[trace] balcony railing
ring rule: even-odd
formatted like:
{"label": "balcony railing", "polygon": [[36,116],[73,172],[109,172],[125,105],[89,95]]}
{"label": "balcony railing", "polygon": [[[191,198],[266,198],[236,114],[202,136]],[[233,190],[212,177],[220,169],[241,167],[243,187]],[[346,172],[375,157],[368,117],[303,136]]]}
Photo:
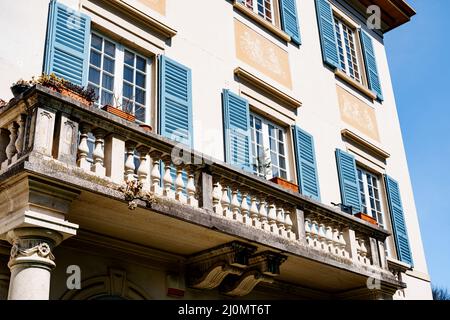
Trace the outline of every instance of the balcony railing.
{"label": "balcony railing", "polygon": [[87,106],[44,87],[35,86],[0,110],[0,175],[17,172],[13,169],[34,154],[62,165],[67,169],[83,173],[87,179],[119,190],[122,185],[140,183],[139,193],[158,199],[162,199],[198,210],[200,214],[208,214],[253,229],[255,233],[270,234],[284,243],[307,248],[337,261],[345,261],[374,270],[388,270],[382,248],[388,232],[334,208],[315,201],[265,180],[194,151],[184,151],[183,160],[189,153],[188,160],[181,164],[172,156],[174,149],[181,147],[173,141],[144,130],[134,123],[129,122],[100,109]]}

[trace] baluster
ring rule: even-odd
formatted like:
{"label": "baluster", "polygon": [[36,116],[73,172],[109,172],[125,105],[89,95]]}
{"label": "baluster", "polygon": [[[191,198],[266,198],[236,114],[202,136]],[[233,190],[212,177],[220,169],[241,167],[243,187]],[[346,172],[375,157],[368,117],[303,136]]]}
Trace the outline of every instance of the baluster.
{"label": "baluster", "polygon": [[357,256],[357,261],[362,262],[361,255],[361,250],[359,238],[355,238],[355,245]]}
{"label": "baluster", "polygon": [[297,237],[296,236],[294,231],[293,230],[293,223],[291,217],[292,212],[295,212],[295,209],[291,212],[289,208],[285,208],[284,211],[284,226],[287,238],[291,240],[296,240]]}
{"label": "baluster", "polygon": [[181,164],[176,167],[175,192],[175,199],[180,202],[184,203],[186,202],[186,198],[184,194],[183,194],[185,186],[184,184],[183,177],[183,165]]}
{"label": "baluster", "polygon": [[250,214],[250,218],[252,222],[252,226],[258,228],[259,230],[260,226],[260,221],[258,220],[259,216],[259,212],[257,204],[257,198],[255,194],[252,194],[251,199]]}
{"label": "baluster", "polygon": [[17,117],[16,121],[18,125],[17,138],[15,145],[17,153],[17,157],[19,157],[23,152],[24,143],[25,135],[25,130],[26,116],[25,114],[21,114]]}
{"label": "baluster", "polygon": [[313,246],[312,228],[311,223],[312,225],[311,219],[308,217],[306,217],[305,220],[305,229],[306,243],[311,246]]}
{"label": "baluster", "polygon": [[240,212],[240,207],[241,203],[239,203],[238,198],[238,184],[233,184],[231,187],[231,192],[232,196],[231,201],[231,206],[232,218],[237,221],[242,222],[242,216]]}
{"label": "baluster", "polygon": [[163,156],[162,160],[164,164],[164,168],[163,187],[163,196],[173,199],[174,199],[174,193],[172,189],[173,187],[173,179],[171,173],[171,157],[170,155],[167,155]]}
{"label": "baluster", "polygon": [[276,220],[277,218],[276,207],[273,199],[269,199],[269,203],[268,207],[269,209],[268,213],[268,217],[269,231],[275,234],[278,234],[277,222]]}
{"label": "baluster", "polygon": [[339,249],[341,250],[341,254],[345,257],[349,258],[350,255],[349,254],[347,250],[347,244],[344,235],[344,233],[341,228],[339,232]]}
{"label": "baluster", "polygon": [[10,134],[9,136],[10,140],[8,145],[6,148],[6,154],[8,162],[10,165],[13,161],[13,157],[17,154],[17,150],[15,144],[16,144],[17,136],[17,131],[18,129],[15,123],[16,122],[12,122],[8,125],[8,129]]}
{"label": "baluster", "polygon": [[343,255],[342,253],[342,249],[340,243],[339,235],[339,231],[337,225],[334,225],[333,228],[333,240],[334,254],[341,256]]}
{"label": "baluster", "polygon": [[250,208],[248,204],[248,197],[249,191],[247,188],[243,187],[241,188],[240,188],[242,196],[241,211],[243,222],[244,224],[248,225],[252,225],[252,220],[250,216]]}
{"label": "baluster", "polygon": [[85,123],[81,123],[80,126],[80,142],[78,148],[78,157],[77,166],[86,171],[91,171],[91,164],[87,159],[89,154],[88,137],[91,127],[90,125]]}
{"label": "baluster", "polygon": [[370,263],[368,257],[368,251],[366,246],[365,245],[365,240],[360,238],[360,254],[362,259],[362,263],[370,265]]}
{"label": "baluster", "polygon": [[92,131],[95,138],[95,145],[93,153],[94,168],[94,172],[99,176],[101,177],[105,177],[106,173],[106,169],[104,165],[104,157],[105,159],[104,150],[104,140],[106,133],[106,131],[102,129],[98,128]]}
{"label": "baluster", "polygon": [[334,253],[333,238],[333,234],[332,227],[329,225],[327,225],[325,229],[326,241],[328,252],[333,253]]}
{"label": "baluster", "polygon": [[137,174],[139,183],[142,185],[142,190],[144,191],[148,191],[150,190],[149,171],[148,154],[150,150],[151,149],[145,146],[140,146],[137,150],[139,154],[139,158],[140,162],[139,166],[137,170]]}
{"label": "baluster", "polygon": [[286,230],[285,227],[285,215],[283,211],[283,208],[281,203],[278,203],[276,207],[276,211],[277,215],[276,216],[276,220],[278,231],[278,235],[284,238],[288,237],[287,236]]}
{"label": "baluster", "polygon": [[323,222],[320,222],[319,225],[318,233],[318,237],[320,244],[320,248],[325,251],[329,251],[327,249],[325,233],[325,226]]}
{"label": "baluster", "polygon": [[269,231],[268,225],[267,221],[268,221],[267,213],[266,204],[267,203],[265,199],[266,195],[262,193],[260,195],[260,203],[259,214],[259,218],[261,225],[261,229],[266,230],[264,231]]}
{"label": "baluster", "polygon": [[135,179],[135,171],[136,169],[134,159],[135,149],[137,144],[131,141],[127,141],[125,145],[126,151],[125,172],[125,181],[127,182],[134,181]]}
{"label": "baluster", "polygon": [[197,207],[198,207],[198,201],[195,196],[196,196],[195,175],[196,166],[192,165],[187,165],[186,168],[188,176],[187,187],[186,185],[187,199],[187,203],[192,206]]}
{"label": "baluster", "polygon": [[218,179],[214,177],[213,188],[213,204],[214,212],[217,214],[222,214],[221,199],[222,195],[221,191],[221,187]]}
{"label": "baluster", "polygon": [[318,221],[317,223],[315,215],[312,219],[311,224],[311,235],[312,239],[313,247],[317,248],[319,247],[318,234]]}
{"label": "baluster", "polygon": [[160,162],[162,154],[161,152],[155,150],[149,153],[152,161],[151,180],[151,192],[155,195],[161,195],[161,189],[160,185],[161,183]]}
{"label": "baluster", "polygon": [[222,209],[222,215],[227,218],[232,218],[230,211],[230,199],[228,193],[228,189],[226,180],[222,179],[221,181],[222,191],[221,203]]}

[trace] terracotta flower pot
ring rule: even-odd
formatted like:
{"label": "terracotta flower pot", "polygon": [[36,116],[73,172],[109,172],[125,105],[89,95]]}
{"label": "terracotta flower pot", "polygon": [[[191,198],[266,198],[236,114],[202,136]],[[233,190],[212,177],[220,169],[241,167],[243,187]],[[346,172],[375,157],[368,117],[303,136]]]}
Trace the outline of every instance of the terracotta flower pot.
{"label": "terracotta flower pot", "polygon": [[88,105],[89,105],[93,104],[86,99],[80,95],[70,90],[63,88],[60,91],[61,94],[67,96],[80,102],[81,103]]}
{"label": "terracotta flower pot", "polygon": [[374,225],[376,225],[378,226],[377,220],[373,218],[373,217],[361,212],[356,214],[355,215],[355,216]]}
{"label": "terracotta flower pot", "polygon": [[279,177],[275,177],[270,180],[271,181],[275,183],[288,190],[290,190],[297,193],[299,192],[299,188],[298,185],[286,180]]}
{"label": "terracotta flower pot", "polygon": [[110,105],[106,105],[102,107],[102,110],[106,111],[119,117],[126,120],[134,122],[136,120],[135,116],[124,111],[120,109],[114,107]]}
{"label": "terracotta flower pot", "polygon": [[153,130],[152,126],[145,124],[140,124],[139,126],[144,129],[144,130],[148,132],[152,132]]}

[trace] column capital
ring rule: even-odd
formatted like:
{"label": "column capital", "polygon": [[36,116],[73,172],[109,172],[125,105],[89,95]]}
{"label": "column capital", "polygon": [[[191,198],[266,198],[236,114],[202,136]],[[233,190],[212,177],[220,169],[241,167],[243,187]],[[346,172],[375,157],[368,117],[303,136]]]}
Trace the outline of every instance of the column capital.
{"label": "column capital", "polygon": [[50,270],[55,267],[55,258],[52,253],[53,249],[63,241],[63,235],[53,230],[43,228],[25,227],[23,228],[19,228],[9,231],[6,236],[7,241],[12,245],[10,256],[10,260],[8,264],[10,269],[19,264],[23,265],[23,264],[39,266]]}

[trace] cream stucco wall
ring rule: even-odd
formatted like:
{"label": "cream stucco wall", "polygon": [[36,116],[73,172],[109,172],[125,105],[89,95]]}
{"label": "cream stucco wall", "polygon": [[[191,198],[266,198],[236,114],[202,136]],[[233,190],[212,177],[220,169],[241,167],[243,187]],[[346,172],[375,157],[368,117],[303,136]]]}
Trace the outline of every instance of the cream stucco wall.
{"label": "cream stucco wall", "polygon": [[[341,130],[350,127],[341,120],[336,84],[340,85],[374,109],[378,123],[380,146],[390,154],[385,171],[399,181],[414,262],[414,270],[423,274],[428,274],[414,200],[389,71],[388,61],[382,40],[373,33],[377,61],[385,100],[382,104],[372,101],[349,85],[337,79],[333,72],[323,65],[314,1],[297,1],[302,41],[301,47],[287,44],[252,20],[234,10],[230,1],[197,0],[193,1],[167,0],[165,9],[155,13],[150,9],[147,13],[178,31],[171,40],[163,41],[153,34],[142,28],[133,29],[129,39],[137,46],[145,46],[145,52],[163,53],[193,69],[193,97],[194,147],[199,150],[219,159],[224,159],[222,140],[222,122],[221,91],[226,88],[238,93],[242,86],[232,73],[237,66],[248,66],[236,57],[235,38],[235,19],[249,27],[288,54],[293,89],[287,88],[255,69],[249,69],[271,85],[302,101],[302,106],[294,117],[296,123],[314,136],[322,203],[340,202],[339,184],[334,153],[335,148],[347,148],[341,137]],[[8,86],[19,78],[29,79],[33,75],[38,75],[42,69],[48,5],[48,0],[16,0],[14,7],[5,1],[0,3],[0,28],[11,31],[3,33],[3,44],[0,48],[0,97],[6,100],[11,97]],[[431,298],[431,291],[429,282],[416,278],[405,276],[408,287],[405,298]],[[293,124],[275,110],[278,102],[274,101],[271,116],[277,118],[287,126]],[[86,0],[60,0],[77,10]],[[126,32],[123,24],[112,29],[108,27],[111,32]],[[116,22],[114,15],[104,17]],[[96,23],[103,23],[98,18]]]}

